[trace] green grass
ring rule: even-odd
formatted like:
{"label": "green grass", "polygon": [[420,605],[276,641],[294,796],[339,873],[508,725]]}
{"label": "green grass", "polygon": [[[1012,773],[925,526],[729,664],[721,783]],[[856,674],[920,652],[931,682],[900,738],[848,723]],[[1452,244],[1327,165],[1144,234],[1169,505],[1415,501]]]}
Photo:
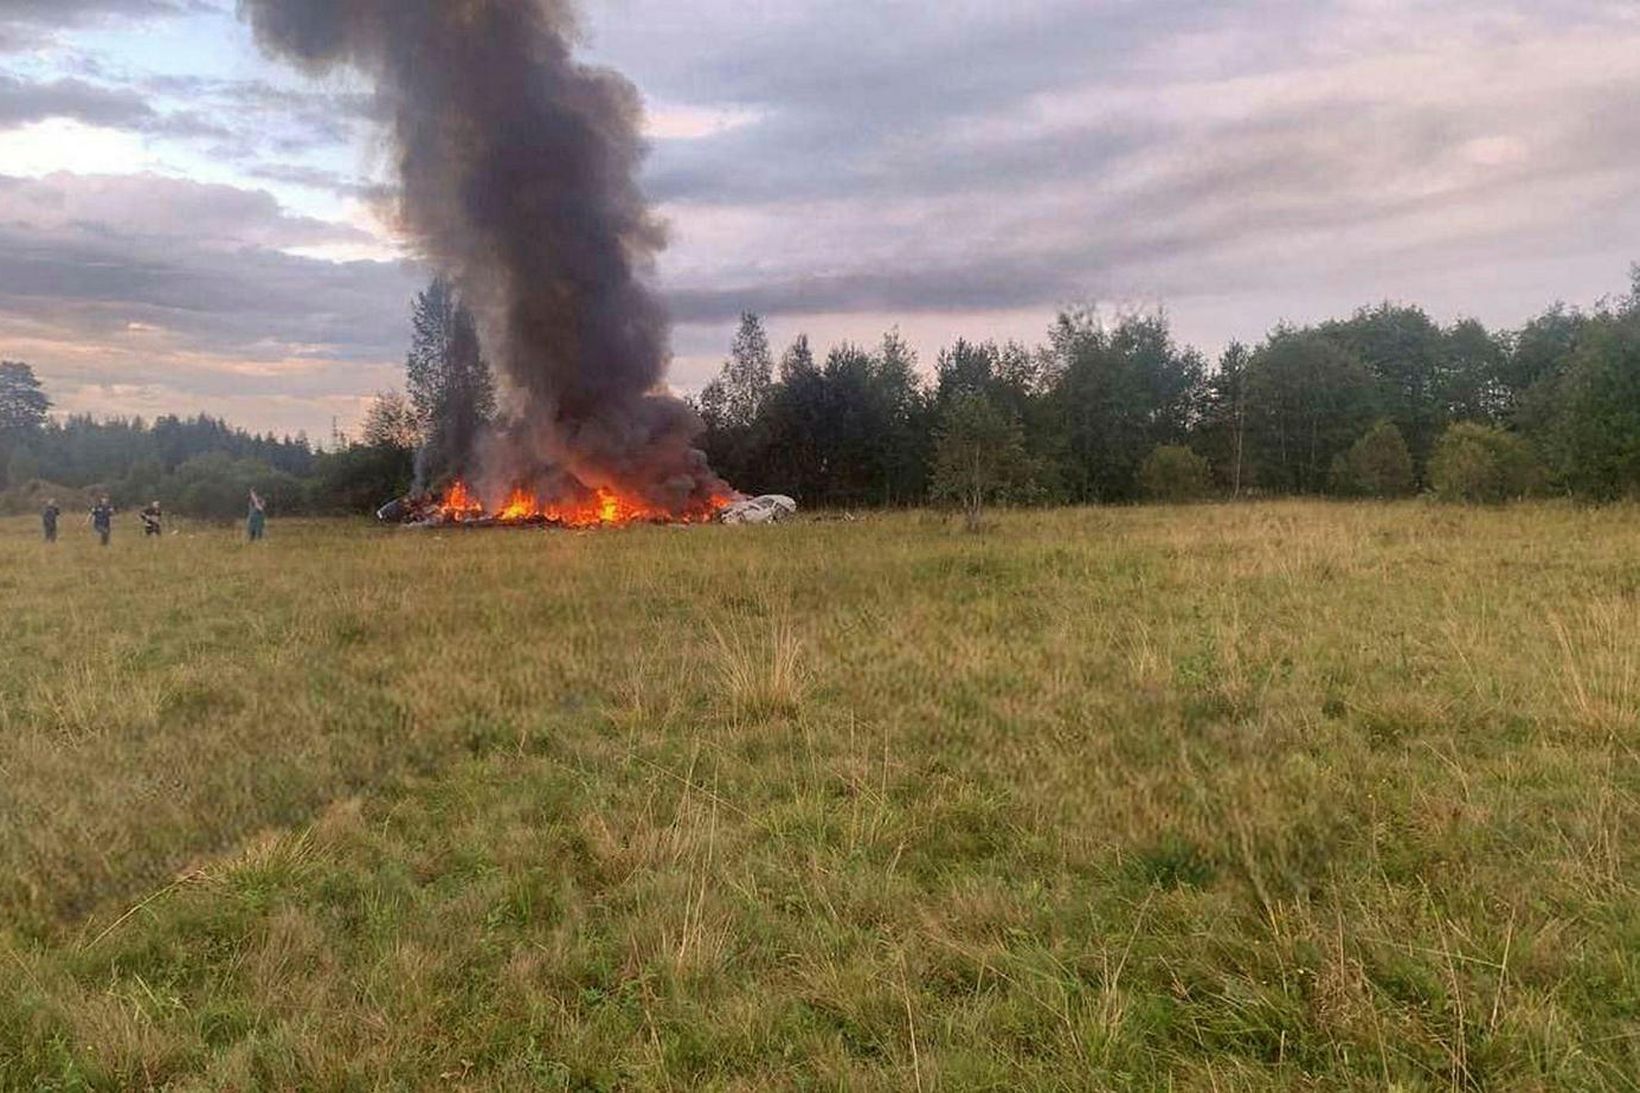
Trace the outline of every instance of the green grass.
{"label": "green grass", "polygon": [[769,528],[443,534],[277,521],[260,549],[211,528],[145,543],[123,526],[105,552],[78,526],[48,550],[26,520],[0,524],[0,1089],[1637,1089],[1640,1077],[1640,509],[1274,504],[1007,514],[978,537],[920,513]]}

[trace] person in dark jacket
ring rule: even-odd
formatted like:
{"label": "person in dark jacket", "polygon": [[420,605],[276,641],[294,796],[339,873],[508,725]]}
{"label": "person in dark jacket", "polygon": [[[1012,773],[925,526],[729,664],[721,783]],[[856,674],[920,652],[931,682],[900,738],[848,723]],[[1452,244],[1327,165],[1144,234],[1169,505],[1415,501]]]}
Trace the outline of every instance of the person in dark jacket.
{"label": "person in dark jacket", "polygon": [[98,536],[102,546],[107,547],[110,541],[112,518],[114,511],[109,499],[103,496],[91,510],[90,516],[93,529]]}
{"label": "person in dark jacket", "polygon": [[159,502],[156,500],[139,512],[139,517],[142,521],[145,537],[152,536],[158,536],[162,534],[162,510]]}
{"label": "person in dark jacket", "polygon": [[58,522],[61,512],[55,499],[49,499],[41,512],[43,532],[45,541],[49,543],[57,542]]}

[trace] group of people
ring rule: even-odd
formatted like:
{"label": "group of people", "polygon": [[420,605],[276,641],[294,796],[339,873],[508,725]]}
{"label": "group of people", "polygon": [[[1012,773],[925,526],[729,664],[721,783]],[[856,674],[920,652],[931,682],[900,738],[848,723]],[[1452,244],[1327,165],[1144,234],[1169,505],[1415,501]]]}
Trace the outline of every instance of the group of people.
{"label": "group of people", "polygon": [[[89,521],[102,546],[108,546],[111,538],[114,509],[109,498],[104,495],[90,508]],[[266,524],[266,504],[254,489],[249,494],[249,505],[246,527],[248,541],[255,542],[264,539]],[[163,535],[164,514],[159,501],[155,500],[138,512],[145,537]],[[55,499],[49,499],[41,511],[44,538],[49,544],[57,541],[61,510]]]}

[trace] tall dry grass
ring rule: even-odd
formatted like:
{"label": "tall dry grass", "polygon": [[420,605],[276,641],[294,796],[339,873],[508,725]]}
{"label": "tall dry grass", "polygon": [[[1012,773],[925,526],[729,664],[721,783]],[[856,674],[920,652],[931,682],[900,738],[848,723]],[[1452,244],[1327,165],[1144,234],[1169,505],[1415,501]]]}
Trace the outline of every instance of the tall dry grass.
{"label": "tall dry grass", "polygon": [[607,534],[403,534],[347,523],[280,524],[261,550],[209,529],[99,550],[76,536],[47,551],[24,521],[0,526],[0,965],[0,1088],[776,1088],[1629,1089],[1640,1070],[1640,874],[1631,834],[1640,818],[1640,511],[1540,506],[1498,510],[1295,503],[1003,514],[979,537],[918,514],[764,529],[637,529]]}

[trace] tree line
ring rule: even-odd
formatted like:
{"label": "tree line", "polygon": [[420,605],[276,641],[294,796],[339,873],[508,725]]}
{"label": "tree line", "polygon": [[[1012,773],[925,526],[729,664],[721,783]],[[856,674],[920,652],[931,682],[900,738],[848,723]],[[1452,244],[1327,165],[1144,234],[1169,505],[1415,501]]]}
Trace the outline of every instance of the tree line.
{"label": "tree line", "polygon": [[986,501],[1085,503],[1248,495],[1402,496],[1426,490],[1461,499],[1494,500],[1545,492],[1601,501],[1640,495],[1640,274],[1628,295],[1583,310],[1557,304],[1517,330],[1492,331],[1472,319],[1441,326],[1419,307],[1386,304],[1311,326],[1280,325],[1256,345],[1231,344],[1214,362],[1174,338],[1165,312],[1101,315],[1090,308],[1061,313],[1041,346],[959,340],[940,354],[928,379],[896,332],[874,348],[838,345],[819,360],[801,335],[777,360],[758,316],[744,315],[724,367],[698,400],[713,466],[744,490],[785,492],[819,505],[902,504],[944,498],[971,508]]}
{"label": "tree line", "polygon": [[[877,346],[835,345],[820,355],[801,334],[777,356],[759,316],[744,315],[721,371],[697,398],[708,456],[721,475],[749,493],[787,493],[812,506],[851,507],[949,502],[976,516],[986,503],[1100,503],[1271,495],[1402,496],[1422,491],[1473,501],[1555,493],[1599,502],[1640,495],[1640,272],[1629,293],[1586,310],[1557,304],[1515,330],[1493,331],[1470,319],[1442,326],[1419,307],[1384,304],[1316,325],[1279,325],[1256,345],[1231,344],[1215,361],[1175,339],[1165,312],[1103,315],[1092,308],[1058,314],[1041,345],[956,340],[925,371],[904,338],[890,331]],[[405,392],[377,396],[357,436],[320,449],[306,438],[251,434],[212,417],[140,419],[51,418],[49,400],[27,364],[0,362],[0,501],[24,507],[50,489],[107,491],[120,506],[158,500],[173,510],[209,517],[237,516],[251,488],[284,513],[361,513],[418,485],[435,487],[464,472],[476,437],[496,412],[496,392],[471,316],[448,281],[437,280],[414,300]]]}

